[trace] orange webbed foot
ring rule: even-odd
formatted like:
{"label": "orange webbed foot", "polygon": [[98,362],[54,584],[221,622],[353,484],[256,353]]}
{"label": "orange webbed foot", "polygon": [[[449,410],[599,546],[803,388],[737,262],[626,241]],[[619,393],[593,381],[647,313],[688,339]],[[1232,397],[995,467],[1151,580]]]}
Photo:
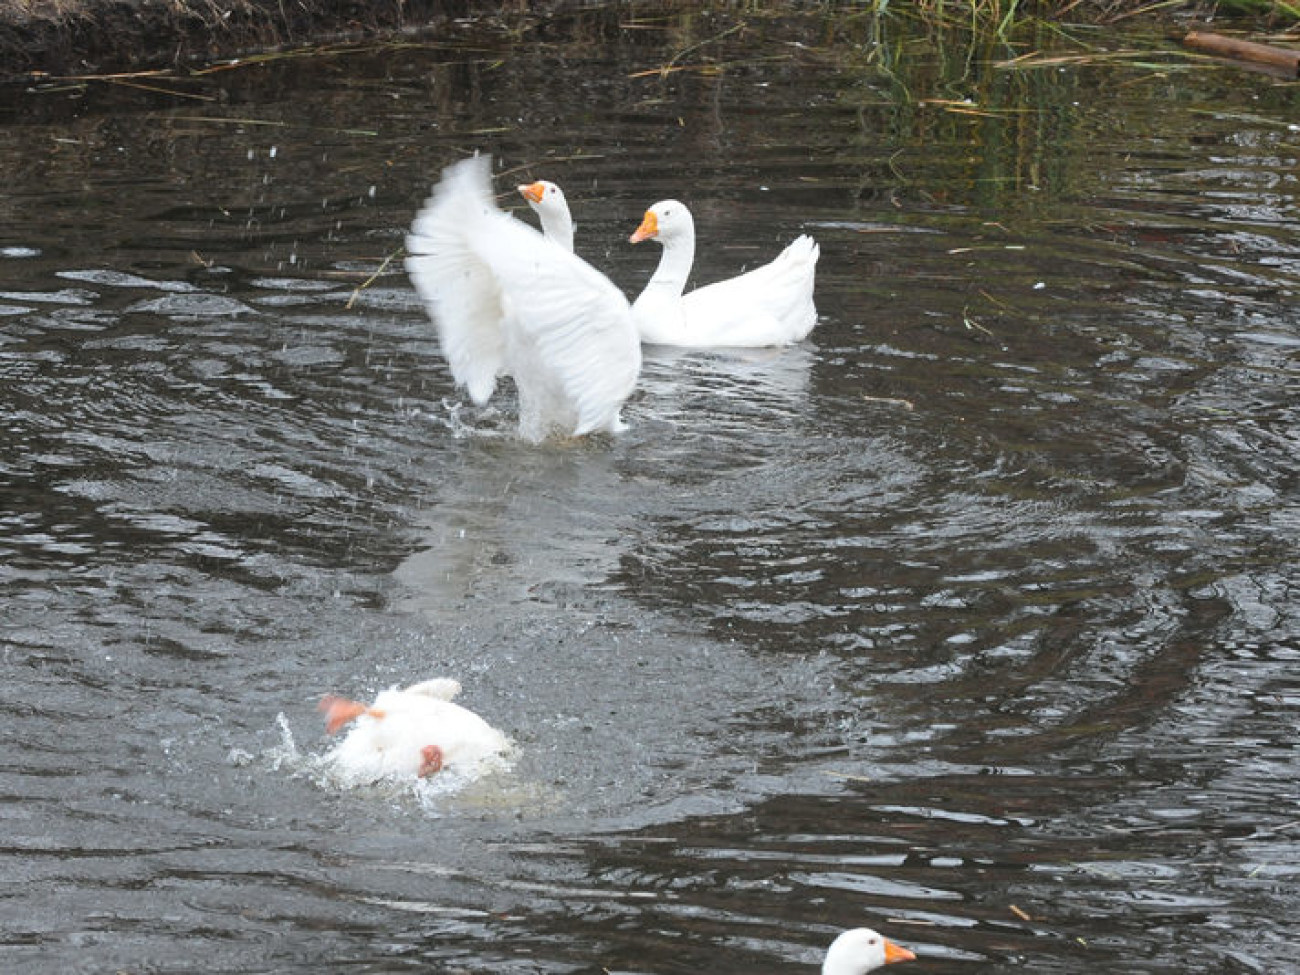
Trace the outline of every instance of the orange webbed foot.
{"label": "orange webbed foot", "polygon": [[428,745],[421,750],[422,762],[417,775],[422,778],[435,774],[443,768],[443,753],[437,745]]}

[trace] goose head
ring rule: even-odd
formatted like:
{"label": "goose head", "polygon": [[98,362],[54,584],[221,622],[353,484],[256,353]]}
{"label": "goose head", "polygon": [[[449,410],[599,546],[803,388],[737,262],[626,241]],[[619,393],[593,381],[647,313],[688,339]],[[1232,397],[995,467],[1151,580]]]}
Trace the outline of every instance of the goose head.
{"label": "goose head", "polygon": [[693,218],[685,205],[676,200],[664,200],[656,203],[647,210],[641,223],[634,233],[630,236],[629,241],[635,244],[647,239],[654,239],[664,246],[676,240],[689,237],[692,241],[694,237]]}
{"label": "goose head", "polygon": [[898,945],[871,929],[857,928],[845,932],[838,936],[827,951],[822,968],[822,975],[864,975],[888,964],[915,959],[915,953]]}
{"label": "goose head", "polygon": [[546,180],[539,180],[532,183],[517,186],[517,190],[540,217],[550,214],[558,216],[569,214],[569,209],[565,195],[558,185]]}
{"label": "goose head", "polygon": [[517,191],[521,194],[538,217],[545,235],[568,251],[573,251],[574,227],[570,210],[565,195],[558,185],[546,180],[539,180],[529,184],[517,186]]}

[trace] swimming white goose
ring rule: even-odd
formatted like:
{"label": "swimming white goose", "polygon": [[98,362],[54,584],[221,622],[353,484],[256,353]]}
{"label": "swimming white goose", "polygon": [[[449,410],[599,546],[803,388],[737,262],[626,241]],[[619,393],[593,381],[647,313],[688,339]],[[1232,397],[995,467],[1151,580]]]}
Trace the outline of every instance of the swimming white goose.
{"label": "swimming white goose", "polygon": [[637,332],[625,297],[605,276],[555,242],[497,209],[492,196],[489,157],[479,155],[450,166],[416,218],[406,240],[406,268],[435,325],[452,374],[479,406],[488,401],[501,374],[512,377],[519,393],[519,435],[535,443],[554,433],[573,436],[624,429],[618,412],[635,385],[641,361]]}
{"label": "swimming white goose", "polygon": [[843,932],[832,943],[825,956],[822,967],[822,975],[865,975],[888,964],[915,959],[915,954],[868,928],[858,928]]}
{"label": "swimming white goose", "polygon": [[349,723],[356,722],[347,736],[325,756],[327,761],[352,784],[365,784],[388,778],[427,777],[450,765],[471,774],[479,764],[510,749],[509,739],[478,715],[451,701],[462,690],[457,680],[433,679],[402,689],[393,688],[380,693],[370,705],[331,695],[322,698],[319,709],[325,714],[327,731],[332,734]]}
{"label": "swimming white goose", "polygon": [[812,238],[804,234],[789,245],[772,262],[735,277],[682,294],[693,264],[695,243],[694,221],[688,209],[677,200],[664,200],[653,205],[629,240],[633,243],[655,238],[664,248],[659,265],[643,292],[633,303],[633,314],[642,342],[691,347],[747,347],[787,345],[804,339],[816,324],[817,315],[813,299],[815,268],[820,249]]}
{"label": "swimming white goose", "polygon": [[530,207],[538,216],[544,236],[572,252],[574,248],[574,225],[566,197],[558,185],[547,180],[539,180],[532,183],[518,186],[517,190],[524,198]]}

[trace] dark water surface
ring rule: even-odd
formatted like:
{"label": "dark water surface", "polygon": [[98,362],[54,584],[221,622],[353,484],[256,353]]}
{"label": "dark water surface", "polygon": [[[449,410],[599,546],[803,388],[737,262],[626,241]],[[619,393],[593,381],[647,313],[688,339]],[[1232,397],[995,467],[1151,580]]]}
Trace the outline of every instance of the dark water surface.
{"label": "dark water surface", "polygon": [[[809,972],[838,928],[873,924],[919,952],[908,973],[1300,972],[1300,569],[1299,88],[1235,70],[1101,64],[1011,72],[993,65],[1015,51],[875,31],[866,19],[658,17],[620,10],[510,32],[461,29],[440,42],[276,60],[198,76],[8,88],[0,105],[1,658],[0,968],[7,972]],[[766,259],[800,231],[820,240],[819,327],[800,348],[732,354],[650,352],[624,437],[532,447],[515,441],[509,397],[479,411],[457,394],[395,252],[439,168],[478,146],[495,154],[505,201],[525,175],[560,181],[577,211],[578,249],[632,293],[659,255],[624,243],[647,203],[672,194],[692,204],[700,234],[699,281]],[[466,701],[520,744],[512,770],[462,793],[332,790],[313,771],[326,743],[315,701],[440,675],[460,678]]]}

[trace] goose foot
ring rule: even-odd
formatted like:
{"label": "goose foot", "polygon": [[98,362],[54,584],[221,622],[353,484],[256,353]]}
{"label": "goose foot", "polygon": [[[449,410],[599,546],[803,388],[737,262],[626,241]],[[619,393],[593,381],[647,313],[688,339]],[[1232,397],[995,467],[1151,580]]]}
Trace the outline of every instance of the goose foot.
{"label": "goose foot", "polygon": [[417,774],[421,778],[436,774],[443,766],[443,752],[437,745],[427,745],[421,751],[422,763]]}

